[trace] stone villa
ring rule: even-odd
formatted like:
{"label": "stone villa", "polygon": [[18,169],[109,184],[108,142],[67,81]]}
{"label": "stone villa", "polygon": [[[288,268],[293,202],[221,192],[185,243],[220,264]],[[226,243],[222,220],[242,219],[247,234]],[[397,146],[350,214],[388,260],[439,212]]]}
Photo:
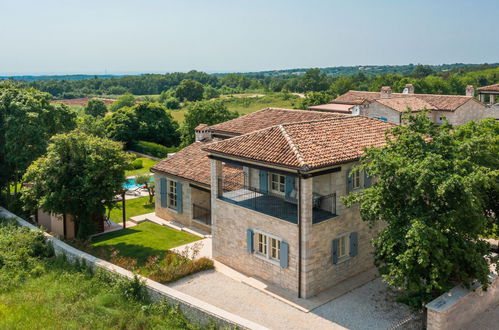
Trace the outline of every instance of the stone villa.
{"label": "stone villa", "polygon": [[402,93],[393,93],[389,86],[383,86],[379,92],[355,91],[352,90],[338,97],[328,104],[313,106],[309,107],[310,110],[359,115],[382,120],[397,124],[401,124],[403,113],[409,108],[414,112],[425,109],[430,111],[429,118],[438,124],[442,124],[446,118],[452,125],[460,125],[472,120],[477,120],[483,118],[486,114],[487,106],[474,97],[475,92],[473,86],[467,85],[465,95],[416,94],[412,84],[407,84]]}
{"label": "stone villa", "polygon": [[[377,230],[361,220],[358,209],[345,207],[340,200],[341,196],[371,186],[371,178],[365,173],[350,174],[351,169],[357,162],[365,147],[385,145],[385,131],[396,125],[378,120],[357,116],[345,116],[333,118],[278,125],[251,133],[207,145],[204,149],[210,153],[211,163],[211,179],[213,258],[249,276],[254,276],[295,293],[304,298],[309,298],[349,278],[373,268],[372,251],[370,241]],[[234,169],[239,169],[239,173],[225,171],[225,165],[229,165]]]}
{"label": "stone villa", "polygon": [[[193,226],[208,232],[211,231],[211,193],[210,162],[207,151],[201,150],[209,143],[238,136],[279,124],[340,117],[344,115],[312,111],[271,108],[267,108],[226,122],[211,126],[205,125],[199,125],[195,130],[196,142],[183,149],[172,156],[159,162],[151,169],[154,174],[157,193],[155,208],[156,215],[166,220],[174,220],[186,226]],[[228,172],[235,171],[232,167],[227,165],[224,169]]]}

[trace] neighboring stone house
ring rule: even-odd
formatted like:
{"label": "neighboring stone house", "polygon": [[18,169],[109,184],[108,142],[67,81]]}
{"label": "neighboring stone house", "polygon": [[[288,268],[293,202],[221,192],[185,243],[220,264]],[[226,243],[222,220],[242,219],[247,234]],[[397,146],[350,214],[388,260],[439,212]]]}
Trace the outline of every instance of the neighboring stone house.
{"label": "neighboring stone house", "polygon": [[[211,230],[210,181],[210,162],[207,152],[201,149],[209,143],[237,136],[269,127],[274,125],[292,122],[341,117],[342,115],[321,112],[274,108],[267,108],[226,122],[211,126],[201,124],[195,128],[196,142],[178,152],[172,156],[159,162],[151,168],[155,178],[156,196],[155,212],[157,216],[170,221],[177,221],[186,226],[193,226],[209,232]],[[225,171],[230,174],[238,171],[230,166],[225,166]]]}
{"label": "neighboring stone house", "polygon": [[383,86],[380,92],[350,91],[340,96],[328,104],[311,107],[309,108],[319,111],[330,111],[338,113],[346,113],[342,111],[331,110],[340,107],[349,107],[347,112],[354,115],[362,115],[370,118],[374,118],[398,124],[402,124],[402,115],[409,107],[414,113],[424,109],[430,110],[429,118],[436,123],[441,124],[446,118],[452,125],[460,125],[472,120],[477,120],[487,116],[486,109],[486,105],[479,101],[474,96],[474,91],[473,86],[469,85],[466,89],[466,95],[448,95],[426,94],[415,94],[413,84],[407,84],[403,93],[392,93],[391,87]]}
{"label": "neighboring stone house", "polygon": [[[347,207],[341,202],[341,197],[371,185],[371,178],[365,173],[350,175],[352,167],[357,163],[365,147],[385,145],[385,131],[396,125],[359,116],[343,116],[334,118],[278,125],[244,135],[206,145],[205,150],[211,154],[211,180],[213,255],[215,259],[249,276],[255,276],[280,287],[297,293],[299,297],[308,298],[374,267],[370,241],[379,228],[362,221],[357,206]],[[224,164],[239,168],[239,174],[224,172]]]}
{"label": "neighboring stone house", "polygon": [[499,95],[499,84],[495,84],[493,85],[485,86],[478,88],[478,96],[480,101],[487,104],[486,116],[494,118],[499,121],[499,100],[495,97]]}

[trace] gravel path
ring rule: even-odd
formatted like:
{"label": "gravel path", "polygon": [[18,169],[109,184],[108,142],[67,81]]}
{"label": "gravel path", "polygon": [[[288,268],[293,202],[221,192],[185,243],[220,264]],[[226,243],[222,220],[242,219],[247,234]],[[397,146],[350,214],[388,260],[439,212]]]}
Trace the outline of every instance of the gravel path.
{"label": "gravel path", "polygon": [[345,328],[358,329],[387,329],[400,321],[409,315],[408,310],[402,305],[391,302],[390,298],[384,292],[385,286],[377,279],[308,313],[303,312],[254,288],[233,279],[217,271],[208,271],[193,275],[169,285],[176,289],[246,318],[252,321],[272,329],[341,329]]}

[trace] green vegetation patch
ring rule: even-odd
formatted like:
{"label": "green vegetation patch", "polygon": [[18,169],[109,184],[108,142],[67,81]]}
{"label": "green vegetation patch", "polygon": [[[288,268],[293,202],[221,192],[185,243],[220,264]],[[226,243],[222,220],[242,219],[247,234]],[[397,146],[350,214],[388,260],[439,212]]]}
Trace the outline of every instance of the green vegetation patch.
{"label": "green vegetation patch", "polygon": [[[126,200],[125,203],[126,215],[127,219],[136,216],[153,212],[155,207],[153,199],[153,203],[149,203],[149,197],[140,197]],[[111,210],[110,215],[110,220],[116,223],[121,223],[123,219],[122,216],[122,203],[118,202],[116,207]]]}
{"label": "green vegetation patch", "polygon": [[148,222],[144,222],[132,227],[108,233],[103,235],[97,236],[90,245],[95,248],[99,248],[112,249],[117,251],[121,257],[136,259],[139,264],[146,262],[147,258],[151,256],[164,256],[167,250],[182,245],[200,240],[200,238],[194,235]]}
{"label": "green vegetation patch", "polygon": [[133,176],[142,174],[146,174],[150,173],[150,168],[158,162],[156,161],[148,158],[140,157],[133,162],[137,161],[137,160],[142,162],[140,168],[132,169],[134,170],[129,170],[125,171],[125,175],[128,177],[129,176]]}

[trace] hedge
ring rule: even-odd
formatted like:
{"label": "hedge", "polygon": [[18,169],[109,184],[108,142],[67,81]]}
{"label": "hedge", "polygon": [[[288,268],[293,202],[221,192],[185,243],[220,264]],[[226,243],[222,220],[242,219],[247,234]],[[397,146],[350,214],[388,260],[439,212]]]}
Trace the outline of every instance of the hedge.
{"label": "hedge", "polygon": [[180,149],[177,147],[167,147],[156,143],[145,141],[134,141],[129,144],[129,149],[140,153],[159,158],[166,158],[168,153],[174,153]]}

